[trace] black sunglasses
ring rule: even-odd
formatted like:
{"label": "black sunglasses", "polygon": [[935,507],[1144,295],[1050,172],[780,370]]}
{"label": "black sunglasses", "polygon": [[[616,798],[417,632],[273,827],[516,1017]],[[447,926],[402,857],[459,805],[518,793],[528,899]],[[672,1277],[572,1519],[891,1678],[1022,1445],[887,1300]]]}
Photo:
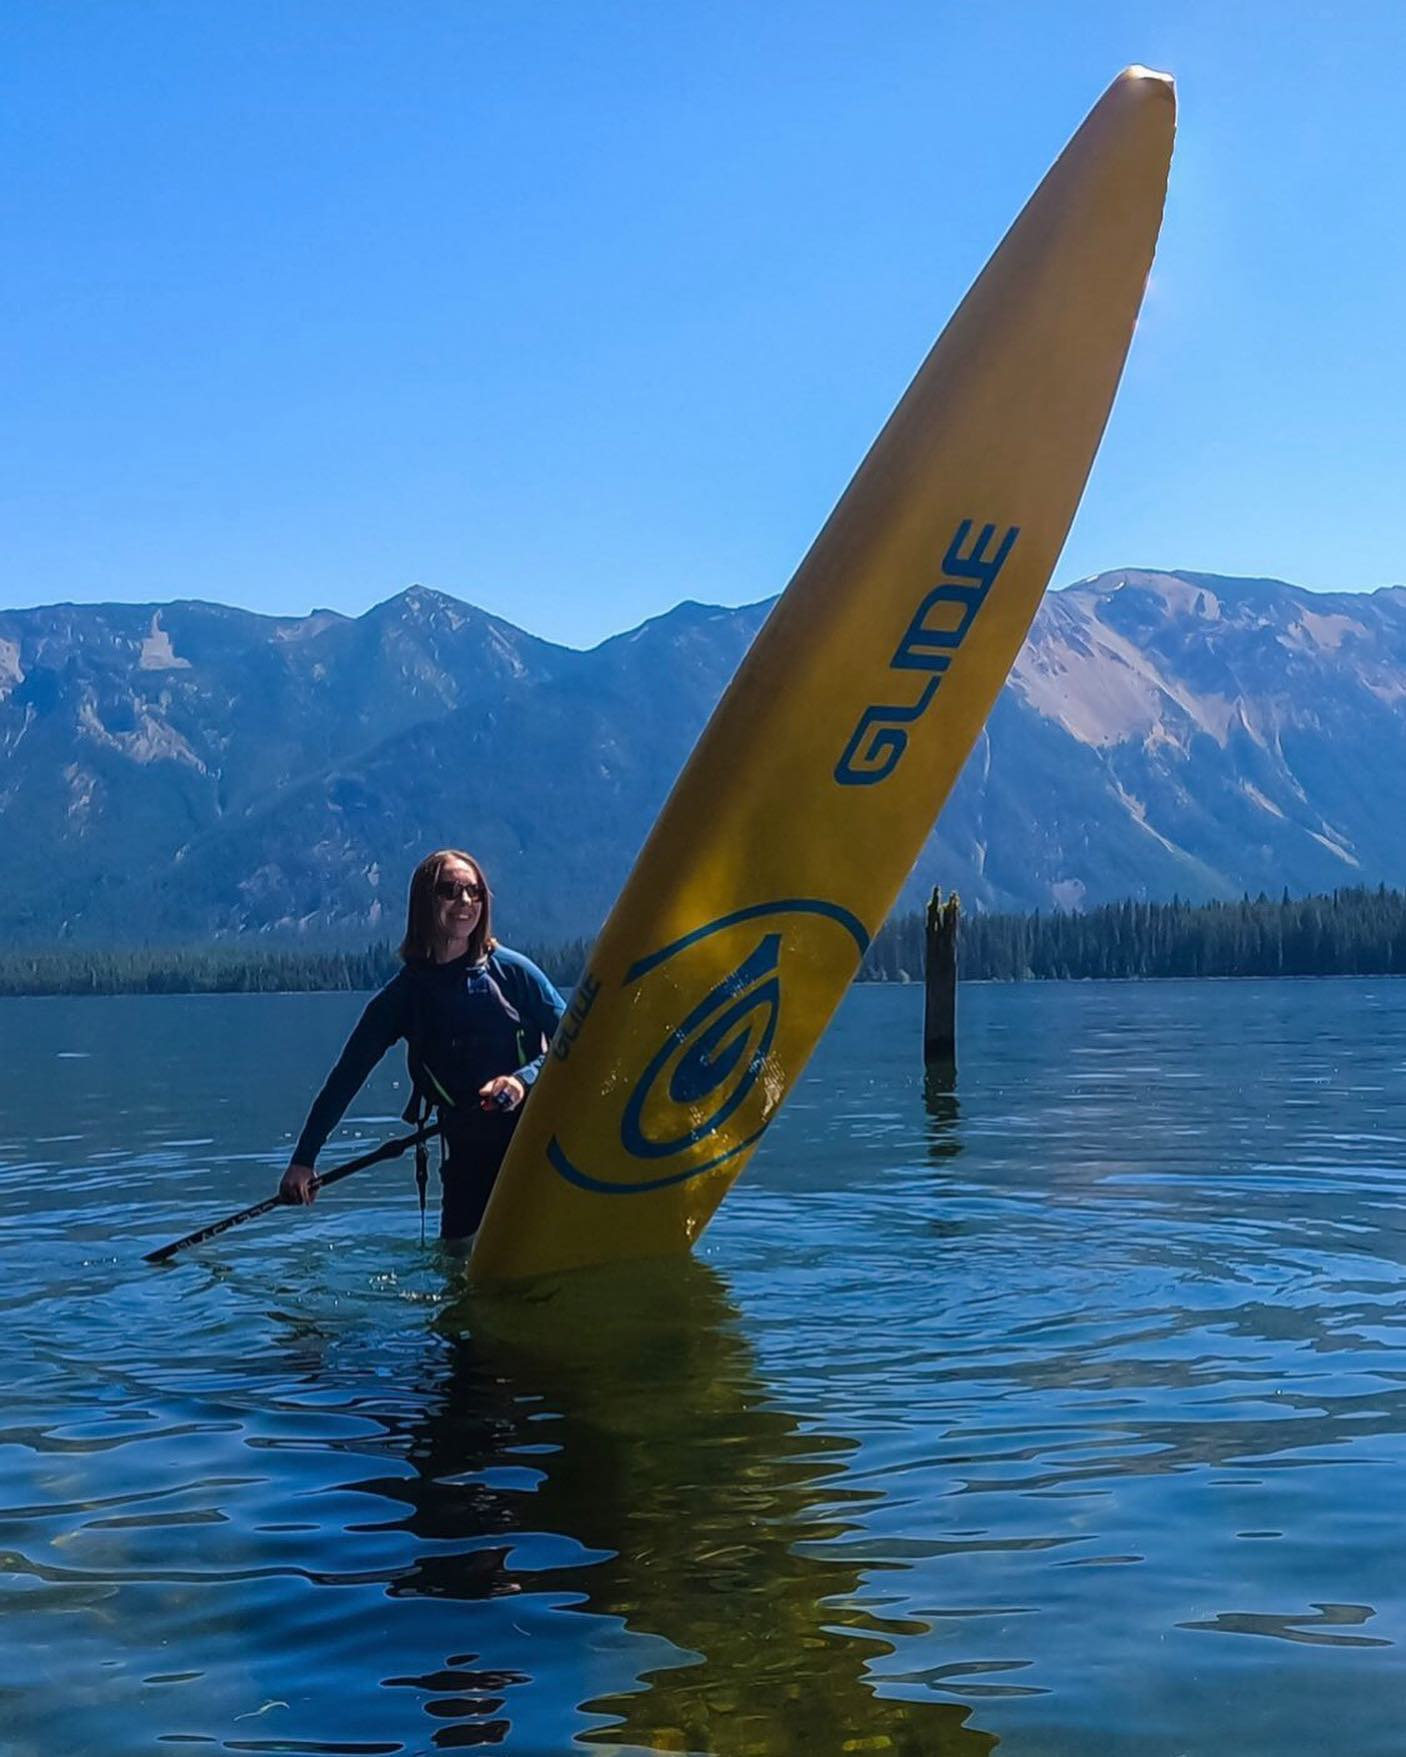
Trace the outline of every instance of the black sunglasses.
{"label": "black sunglasses", "polygon": [[455,881],[442,879],[435,882],[434,892],[437,899],[444,901],[454,901],[465,893],[470,901],[483,901],[484,890],[481,884],[465,881]]}

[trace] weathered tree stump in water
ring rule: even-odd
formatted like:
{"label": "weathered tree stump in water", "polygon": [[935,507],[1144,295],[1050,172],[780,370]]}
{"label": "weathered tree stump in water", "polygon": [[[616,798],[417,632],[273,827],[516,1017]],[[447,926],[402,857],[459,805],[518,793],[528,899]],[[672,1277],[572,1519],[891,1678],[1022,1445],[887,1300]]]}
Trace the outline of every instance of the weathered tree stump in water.
{"label": "weathered tree stump in water", "polygon": [[955,1079],[956,1065],[956,1012],[957,956],[960,907],[958,896],[953,892],[944,902],[940,888],[935,888],[927,908],[926,927],[924,1059],[931,1073],[949,1072]]}

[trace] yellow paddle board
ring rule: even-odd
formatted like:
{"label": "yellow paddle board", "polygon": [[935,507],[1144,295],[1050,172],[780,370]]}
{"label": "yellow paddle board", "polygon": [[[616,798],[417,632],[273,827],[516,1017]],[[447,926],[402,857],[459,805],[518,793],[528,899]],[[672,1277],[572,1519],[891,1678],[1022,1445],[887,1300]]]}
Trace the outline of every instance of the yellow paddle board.
{"label": "yellow paddle board", "polygon": [[1054,165],[941,335],[746,656],[669,797],[601,934],[508,1153],[470,1260],[473,1280],[505,1279],[689,1249],[748,1160],[828,1022],[920,851],[1017,655],[1070,526],[1114,398],[1151,264],[1163,204],[1174,129],[1174,88],[1167,77],[1134,67],[1115,80]]}

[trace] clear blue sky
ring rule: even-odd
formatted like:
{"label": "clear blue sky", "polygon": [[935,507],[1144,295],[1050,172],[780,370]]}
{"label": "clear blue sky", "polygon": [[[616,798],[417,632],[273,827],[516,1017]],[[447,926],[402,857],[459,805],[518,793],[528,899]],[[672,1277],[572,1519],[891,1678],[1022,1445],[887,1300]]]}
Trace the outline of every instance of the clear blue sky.
{"label": "clear blue sky", "polygon": [[1405,580],[1406,134],[1401,121],[1406,5],[1268,0],[991,0],[767,4],[760,0],[414,0],[9,0],[0,17],[0,224],[4,261],[0,397],[0,604],[197,596],[290,614],[324,604],[354,613],[416,581],[447,590],[549,637],[584,645],[689,597],[738,604],[781,588],[938,329],[1064,140],[1121,65],[1141,60],[1178,76],[1182,118],[1168,222],[1129,372],[1058,582],[1124,564],[1275,575],[1321,589],[1365,588]]}

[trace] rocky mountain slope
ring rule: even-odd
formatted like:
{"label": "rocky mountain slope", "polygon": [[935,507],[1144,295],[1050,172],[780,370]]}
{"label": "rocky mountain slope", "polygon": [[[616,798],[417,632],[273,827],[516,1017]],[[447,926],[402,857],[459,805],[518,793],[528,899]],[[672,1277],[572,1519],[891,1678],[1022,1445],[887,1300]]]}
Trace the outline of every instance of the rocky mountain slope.
{"label": "rocky mountain slope", "polygon": [[[480,851],[503,901],[501,924],[512,935],[541,938],[588,932],[601,920],[688,749],[769,607],[728,610],[688,603],[586,653],[551,645],[445,595],[415,587],[360,617],[270,618],[199,602],[0,611],[0,934],[6,941],[190,939],[249,930],[363,937],[397,931],[407,871],[424,848],[454,842]],[[1120,896],[1221,896],[1406,878],[1406,588],[1325,596],[1273,581],[1131,571],[1103,575],[1047,597],[1029,641],[906,893],[914,901],[938,880],[982,907],[1075,907]]]}

